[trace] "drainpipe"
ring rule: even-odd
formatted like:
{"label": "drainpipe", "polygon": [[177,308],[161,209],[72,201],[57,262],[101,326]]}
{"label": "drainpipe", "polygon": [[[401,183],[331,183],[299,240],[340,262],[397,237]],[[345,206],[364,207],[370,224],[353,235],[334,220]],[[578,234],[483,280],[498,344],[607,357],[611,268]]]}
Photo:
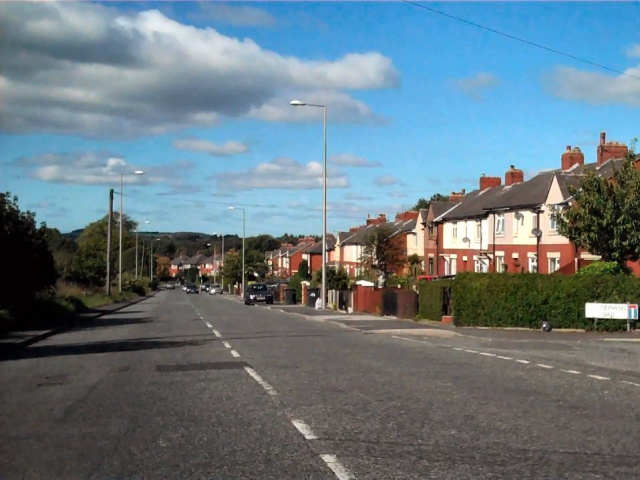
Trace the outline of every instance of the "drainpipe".
{"label": "drainpipe", "polygon": [[435,275],[439,277],[439,235],[438,226],[437,224],[435,225],[436,241],[435,239],[436,245],[435,268]]}
{"label": "drainpipe", "polygon": [[495,242],[495,234],[496,230],[495,219],[495,211],[493,214],[493,234],[492,238],[493,240],[493,254],[492,265],[493,273],[495,273],[495,263],[496,265],[495,258],[496,247]]}
{"label": "drainpipe", "polygon": [[[540,241],[541,235],[536,235],[536,266],[537,270],[536,273],[540,273]],[[540,229],[540,212],[539,209],[536,213],[537,219],[537,223],[536,221],[537,227],[536,227],[539,231]]]}

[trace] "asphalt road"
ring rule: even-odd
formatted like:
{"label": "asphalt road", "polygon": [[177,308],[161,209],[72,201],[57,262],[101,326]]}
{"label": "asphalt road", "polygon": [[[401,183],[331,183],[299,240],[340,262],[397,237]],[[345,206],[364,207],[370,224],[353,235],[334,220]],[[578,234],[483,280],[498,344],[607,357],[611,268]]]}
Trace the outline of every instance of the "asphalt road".
{"label": "asphalt road", "polygon": [[[384,479],[631,479],[640,478],[640,383],[634,371],[617,362],[611,370],[588,360],[588,346],[581,356],[503,337],[493,341],[465,336],[419,336],[388,333],[294,315],[262,307],[248,307],[229,298],[170,291],[101,318],[85,328],[57,335],[2,358],[0,370],[0,479]],[[603,345],[599,354],[606,357],[608,347],[614,356],[619,345]]]}

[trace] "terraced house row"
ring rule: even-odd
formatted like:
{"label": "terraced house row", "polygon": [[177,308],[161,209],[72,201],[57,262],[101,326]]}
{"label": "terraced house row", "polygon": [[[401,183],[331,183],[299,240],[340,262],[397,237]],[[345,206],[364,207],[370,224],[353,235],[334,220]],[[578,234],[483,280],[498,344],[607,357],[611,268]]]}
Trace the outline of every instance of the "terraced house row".
{"label": "terraced house row", "polygon": [[[417,253],[422,259],[423,270],[427,275],[444,276],[468,271],[483,272],[528,272],[572,274],[585,265],[600,258],[578,248],[558,233],[554,213],[571,205],[570,187],[577,187],[582,177],[592,171],[607,178],[611,177],[615,169],[620,167],[629,150],[623,142],[606,142],[606,134],[602,131],[596,153],[596,162],[586,164],[584,154],[578,147],[567,146],[565,151],[560,155],[558,168],[541,172],[526,181],[523,171],[512,165],[505,171],[504,177],[482,175],[478,181],[478,188],[473,191],[452,192],[448,201],[431,203],[429,209],[399,213],[393,221],[388,221],[385,215],[367,219],[366,224],[327,238],[328,266],[343,267],[353,278],[363,272],[361,258],[367,238],[379,224],[392,229],[405,251],[407,257]],[[285,278],[296,273],[302,260],[306,260],[313,272],[322,265],[322,248],[319,242],[283,247],[267,254],[267,261],[273,275]],[[629,264],[635,274],[640,274],[640,267],[636,264]]]}

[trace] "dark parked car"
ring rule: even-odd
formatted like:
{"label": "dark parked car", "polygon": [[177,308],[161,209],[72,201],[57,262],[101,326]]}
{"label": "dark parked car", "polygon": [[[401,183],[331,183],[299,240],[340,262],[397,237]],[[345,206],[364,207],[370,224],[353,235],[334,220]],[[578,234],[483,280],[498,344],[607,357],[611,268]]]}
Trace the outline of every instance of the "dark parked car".
{"label": "dark parked car", "polygon": [[187,294],[199,294],[199,290],[197,286],[195,285],[188,285],[185,290]]}
{"label": "dark parked car", "polygon": [[261,284],[257,283],[249,286],[245,292],[244,299],[245,305],[254,304],[258,302],[263,302],[267,304],[273,304],[274,299],[272,291],[268,288],[266,284]]}

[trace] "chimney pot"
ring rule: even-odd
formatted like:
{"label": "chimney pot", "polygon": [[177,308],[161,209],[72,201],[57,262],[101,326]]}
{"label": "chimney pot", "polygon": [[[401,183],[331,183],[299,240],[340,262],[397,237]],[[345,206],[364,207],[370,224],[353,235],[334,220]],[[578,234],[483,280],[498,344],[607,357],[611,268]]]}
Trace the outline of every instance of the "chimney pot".
{"label": "chimney pot", "polygon": [[571,146],[567,146],[567,150],[562,154],[561,159],[561,170],[566,171],[571,170],[576,164],[583,165],[584,163],[584,155],[581,151],[579,147],[575,147],[571,150]]}
{"label": "chimney pot", "polygon": [[606,141],[606,132],[601,132],[600,135],[600,145],[604,145]]}
{"label": "chimney pot", "polygon": [[566,150],[567,151],[571,151],[571,145],[567,145]]}
{"label": "chimney pot", "polygon": [[522,183],[524,180],[524,175],[523,171],[514,167],[514,165],[510,165],[510,170],[505,173],[505,186],[510,186],[518,183]]}

